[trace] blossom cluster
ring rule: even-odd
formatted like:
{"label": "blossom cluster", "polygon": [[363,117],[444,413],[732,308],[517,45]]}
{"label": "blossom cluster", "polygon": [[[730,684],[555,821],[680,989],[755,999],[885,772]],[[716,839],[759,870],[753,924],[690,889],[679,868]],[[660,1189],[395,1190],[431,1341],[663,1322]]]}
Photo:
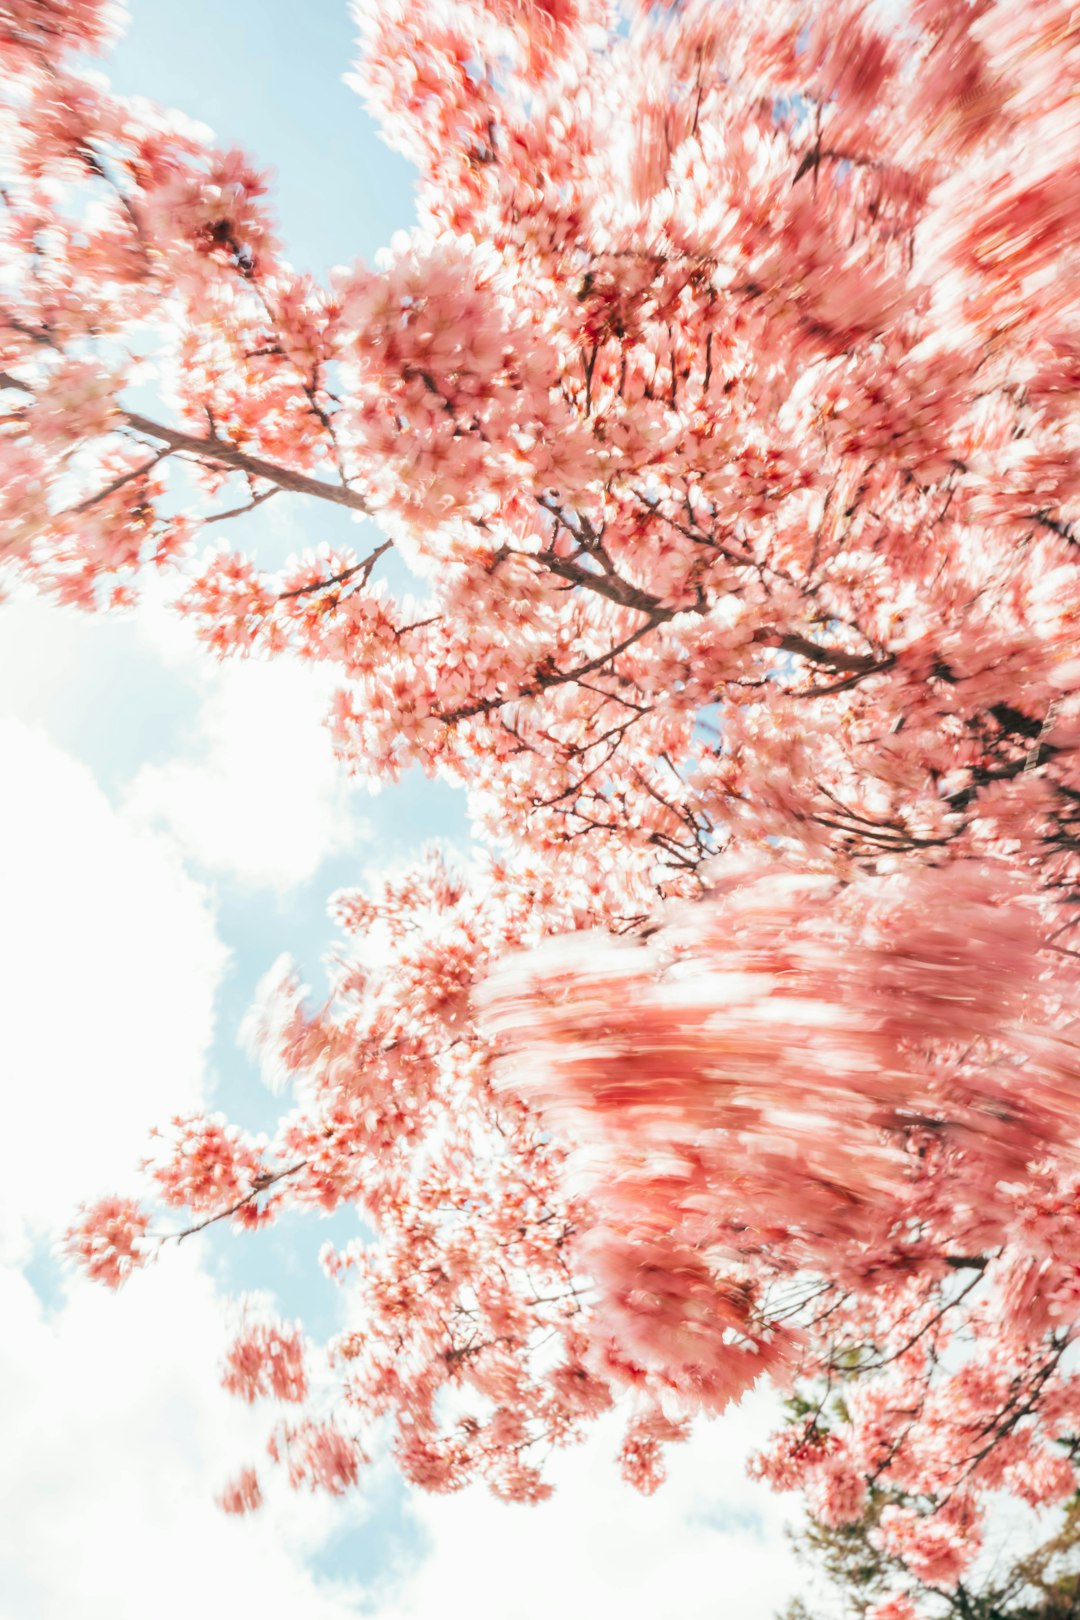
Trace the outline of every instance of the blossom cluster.
{"label": "blossom cluster", "polygon": [[[333,902],[343,934],[325,1004],[313,1007],[292,970],[276,972],[249,1033],[292,1108],[265,1144],[212,1120],[180,1120],[147,1169],[157,1206],[256,1227],[286,1208],[356,1211],[359,1237],[324,1261],[347,1295],[350,1325],[329,1348],[337,1406],[302,1372],[294,1329],[262,1327],[233,1353],[236,1389],[294,1401],[271,1446],[295,1482],[344,1490],[385,1431],[407,1478],[439,1491],[482,1477],[503,1497],[541,1499],[545,1459],[618,1401],[627,1413],[623,1472],[644,1490],[659,1483],[664,1446],[761,1379],[824,1391],[758,1463],[778,1489],[801,1488],[826,1528],[874,1514],[874,1545],[897,1577],[875,1620],[907,1620],[971,1570],[992,1492],[1047,1506],[1073,1491],[1080,1404],[1070,1358],[1078,1306],[1076,903],[1080,887],[1080,301],[1080,24],[1069,0],[914,0],[897,18],[855,0],[632,0],[621,17],[602,0],[361,0],[355,88],[417,172],[417,224],[378,259],[316,281],[283,260],[259,169],[178,116],[115,95],[78,57],[104,40],[107,8],[88,0],[16,0],[0,17],[0,134],[11,175],[0,216],[0,555],[11,574],[83,607],[123,606],[152,567],[181,575],[181,609],[216,656],[296,656],[330,665],[339,683],[328,722],[343,768],[377,783],[417,765],[466,791],[479,851],[460,873],[438,856]],[[275,572],[200,533],[236,512],[302,497],[378,523],[369,549],[308,552]],[[70,1246],[90,1272],[115,1286],[156,1251],[159,1213],[113,1198],[79,1219]],[[132,396],[151,329],[162,390],[156,415]],[[225,1495],[230,1509],[254,1507],[262,1487],[245,1472]],[[410,576],[407,592],[380,571],[393,548]]]}

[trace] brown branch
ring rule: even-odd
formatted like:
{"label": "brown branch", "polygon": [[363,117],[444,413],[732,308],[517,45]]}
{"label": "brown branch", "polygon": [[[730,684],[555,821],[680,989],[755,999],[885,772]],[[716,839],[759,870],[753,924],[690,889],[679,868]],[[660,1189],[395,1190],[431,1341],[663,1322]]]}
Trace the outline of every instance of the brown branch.
{"label": "brown branch", "polygon": [[[356,575],[361,575],[361,583],[366,583],[377,561],[389,550],[393,548],[393,541],[387,540],[379,546],[364,560],[341,571],[337,574],[278,594],[276,600],[281,601],[297,598],[346,583]],[[407,626],[411,629],[417,626]]]}
{"label": "brown branch", "polygon": [[[284,491],[319,498],[366,515],[371,515],[370,503],[360,492],[277,464],[245,450],[214,433],[203,437],[160,423],[140,413],[116,407],[117,426],[163,443],[172,452],[183,452],[204,462],[247,474],[251,478],[261,479]],[[0,386],[32,396],[34,391],[28,384],[6,372],[0,372]]]}
{"label": "brown branch", "polygon": [[275,486],[258,494],[253,496],[250,502],[214,513],[201,520],[201,527],[227,520],[249,513],[255,510],[266,501],[282,492],[279,487]]}
{"label": "brown branch", "polygon": [[252,1202],[278,1182],[294,1175],[308,1166],[311,1161],[304,1159],[276,1173],[260,1176],[251,1190],[232,1205],[176,1233],[170,1233],[163,1236],[160,1241],[164,1242],[171,1241],[180,1242],[187,1237],[205,1229],[219,1221],[227,1219]]}
{"label": "brown branch", "polygon": [[861,674],[866,674],[889,669],[895,661],[891,655],[881,658],[874,654],[857,654],[838,647],[823,646],[798,633],[782,633],[770,628],[763,628],[754,633],[755,642],[785,651],[827,668]]}
{"label": "brown branch", "polygon": [[486,713],[512,703],[534,698],[551,687],[575,681],[581,676],[598,670],[655,628],[663,620],[650,617],[645,623],[618,643],[590,660],[569,670],[556,670],[550,673],[538,674],[534,682],[514,692],[481,700],[448,713],[438,714],[436,718],[449,725]]}
{"label": "brown branch", "polygon": [[127,484],[150,472],[157,464],[172,452],[164,448],[142,464],[119,475],[104,487],[75,505],[56,514],[57,519],[81,515],[120,490]]}
{"label": "brown branch", "polygon": [[360,492],[280,465],[248,452],[214,434],[202,437],[158,423],[140,413],[118,409],[118,415],[126,426],[138,433],[162,441],[175,451],[183,451],[201,460],[264,480],[287,492],[315,497],[370,516],[371,506]]}
{"label": "brown branch", "polygon": [[[981,1268],[977,1268],[976,1273],[953,1298],[949,1299],[896,1350],[872,1360],[860,1363],[855,1370],[860,1376],[868,1371],[875,1371],[896,1361],[910,1350],[933,1328],[942,1320],[947,1313],[960,1305],[980,1282],[982,1273]],[[836,1370],[845,1370],[837,1365]]]}

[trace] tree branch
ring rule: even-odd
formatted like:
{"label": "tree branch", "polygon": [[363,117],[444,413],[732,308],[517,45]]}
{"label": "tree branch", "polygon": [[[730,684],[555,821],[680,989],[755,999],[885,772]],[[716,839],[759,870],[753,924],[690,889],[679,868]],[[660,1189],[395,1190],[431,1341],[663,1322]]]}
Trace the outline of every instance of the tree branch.
{"label": "tree branch", "polygon": [[[138,412],[130,411],[118,406],[116,410],[118,425],[166,445],[171,452],[184,452],[202,461],[244,473],[250,477],[264,480],[283,490],[328,501],[366,515],[371,515],[370,502],[358,491],[285,467],[244,450],[215,434],[201,436],[162,424]],[[7,372],[0,371],[0,387],[9,388],[33,397],[34,390],[26,383]]]}

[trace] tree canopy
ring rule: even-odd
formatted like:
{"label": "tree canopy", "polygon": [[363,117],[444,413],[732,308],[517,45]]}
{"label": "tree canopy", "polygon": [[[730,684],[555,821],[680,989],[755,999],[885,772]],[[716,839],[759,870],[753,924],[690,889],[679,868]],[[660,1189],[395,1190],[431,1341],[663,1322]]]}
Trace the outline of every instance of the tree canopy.
{"label": "tree canopy", "polygon": [[[352,1294],[363,1328],[316,1348],[297,1325],[252,1318],[227,1356],[228,1387],[285,1404],[269,1445],[295,1482],[344,1491],[386,1434],[405,1477],[438,1491],[478,1478],[516,1501],[545,1494],[544,1458],[617,1402],[628,1416],[622,1471],[645,1491],[660,1483],[664,1446],[765,1378],[801,1391],[794,1417],[754,1466],[779,1489],[802,1489],[820,1526],[863,1526],[884,1572],[875,1620],[945,1612],[979,1554],[987,1503],[1002,1491],[1040,1508],[1076,1494],[1080,1379],[1073,1369],[1079,1273],[1076,992],[1080,746],[1080,436],[1080,21],[1066,0],[914,0],[900,11],[844,0],[359,0],[356,87],[390,143],[416,164],[416,225],[378,259],[314,279],[284,261],[258,169],[175,114],[114,94],[86,55],[106,47],[111,9],[97,0],[0,0],[0,546],[7,571],[69,604],[121,611],[153,569],[177,579],[177,602],[214,654],[325,660],[339,681],[329,722],[343,767],[374,783],[418,765],[467,792],[477,851],[460,869],[434,851],[406,875],[332,898],[342,936],[326,994],[313,1002],[288,963],[270,977],[249,1037],[294,1100],[269,1142],[210,1117],[176,1119],[145,1171],[145,1196],[110,1198],[79,1216],[69,1246],[91,1275],[116,1286],[174,1236],[218,1220],[260,1228],[286,1209],[354,1207],[367,1234],[323,1262]],[[273,573],[227,546],[229,516],[300,497],[348,509],[372,538],[349,552],[316,547]],[[258,1505],[258,1473],[247,1467],[224,1495],[229,1509]]]}

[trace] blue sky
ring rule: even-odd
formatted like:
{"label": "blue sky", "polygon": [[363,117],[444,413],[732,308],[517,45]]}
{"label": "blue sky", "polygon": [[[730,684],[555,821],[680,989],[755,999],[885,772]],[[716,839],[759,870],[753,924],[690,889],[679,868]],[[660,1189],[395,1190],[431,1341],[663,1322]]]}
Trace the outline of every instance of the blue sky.
{"label": "blue sky", "polygon": [[[387,1465],[375,1467],[360,1496],[343,1507],[275,1490],[261,1521],[225,1521],[211,1503],[224,1478],[259,1452],[269,1420],[227,1399],[214,1385],[230,1293],[264,1289],[321,1338],[340,1322],[341,1303],[314,1263],[322,1242],[352,1234],[351,1218],[294,1220],[255,1239],[213,1232],[110,1298],[64,1275],[51,1257],[53,1242],[79,1200],[122,1188],[151,1124],[190,1106],[217,1107],[249,1127],[269,1128],[280,1108],[237,1046],[237,1029],[264,971],[287,950],[316,988],[331,932],[324,907],[329,893],[403,861],[430,837],[466,839],[460,796],[417,777],[373,799],[340,779],[320,723],[328,687],[314,671],[263,665],[209,666],[165,605],[151,598],[131,619],[98,621],[22,599],[0,605],[0,769],[6,782],[0,842],[0,975],[10,1012],[0,1030],[0,1071],[10,1076],[8,1129],[16,1150],[0,1194],[0,1422],[10,1463],[0,1484],[0,1517],[12,1538],[0,1551],[0,1620],[173,1620],[200,1600],[212,1616],[239,1602],[265,1616],[321,1620],[546,1620],[550,1613],[763,1620],[796,1588],[782,1533],[783,1506],[744,1480],[742,1458],[769,1413],[760,1405],[704,1430],[676,1459],[670,1486],[646,1504],[615,1478],[613,1428],[559,1465],[560,1494],[543,1509],[508,1509],[473,1490],[449,1501],[408,1494]],[[383,145],[343,75],[353,61],[352,25],[339,0],[130,0],[131,24],[108,70],[116,88],[177,106],[274,171],[279,230],[292,262],[317,271],[373,252],[411,219],[410,173]],[[295,548],[356,541],[350,518],[294,499],[237,524],[229,540],[273,562]]]}
{"label": "blue sky", "polygon": [[111,61],[110,76],[117,89],[171,105],[210,125],[221,145],[240,145],[273,173],[281,236],[292,263],[314,272],[361,257],[371,258],[395,230],[409,227],[412,219],[412,170],[383,144],[359,99],[342,81],[355,56],[352,24],[344,0],[226,0],[130,0],[130,26]]}

